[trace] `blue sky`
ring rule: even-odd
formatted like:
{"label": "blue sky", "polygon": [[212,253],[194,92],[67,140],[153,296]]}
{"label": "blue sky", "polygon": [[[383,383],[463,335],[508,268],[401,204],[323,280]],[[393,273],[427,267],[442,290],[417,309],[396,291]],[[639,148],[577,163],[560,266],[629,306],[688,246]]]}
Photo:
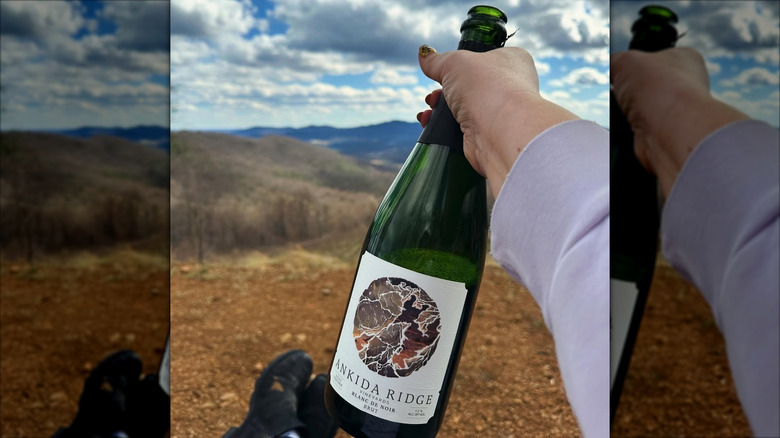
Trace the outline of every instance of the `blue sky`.
{"label": "blue sky", "polygon": [[[416,55],[418,44],[429,43],[441,51],[453,49],[457,43],[459,26],[473,2],[432,0],[186,0],[129,2],[3,0],[0,4],[0,72],[2,76],[2,129],[56,129],[87,125],[100,126],[168,125],[169,84],[173,112],[171,123],[174,129],[220,129],[256,126],[287,126],[328,125],[349,127],[394,120],[415,121],[415,114],[425,107],[423,97],[438,86],[419,72]],[[520,29],[507,45],[527,48],[536,60],[542,95],[584,117],[608,127],[608,68],[610,31],[614,49],[626,47],[630,38],[630,26],[643,2],[552,0],[504,0],[493,2],[509,15],[508,30]],[[657,0],[675,9],[680,17],[679,29],[687,34],[678,44],[698,48],[707,59],[713,94],[752,116],[778,126],[778,9],[779,1],[706,2]]]}
{"label": "blue sky", "polygon": [[[416,113],[424,108],[424,96],[439,85],[421,75],[417,62],[417,47],[425,42],[442,51],[455,49],[459,38],[459,28],[473,2],[456,1],[368,0],[253,0],[171,0],[171,36],[172,128],[193,130],[239,128],[254,126],[290,126],[325,125],[351,127],[394,120],[415,121]],[[584,117],[608,126],[608,4],[606,0],[583,2],[572,1],[511,1],[492,2],[507,13],[509,32],[522,28],[506,45],[527,47],[536,60],[543,95]]]}
{"label": "blue sky", "polygon": [[15,1],[3,0],[0,4],[0,73],[2,77],[2,129],[34,130],[71,128],[81,126],[118,126],[125,127],[147,124],[167,126],[169,118],[169,5],[164,2],[114,1],[108,2],[86,1]]}
{"label": "blue sky", "polygon": [[670,7],[679,17],[677,27],[680,34],[686,33],[676,45],[697,48],[705,58],[710,76],[711,91],[715,97],[739,109],[752,117],[765,121],[774,126],[780,126],[780,37],[778,13],[780,1],[725,1],[711,2],[653,0],[649,2],[623,1],[613,1],[611,7],[612,47],[614,51],[627,49],[631,36],[630,28],[642,6],[650,3]]}

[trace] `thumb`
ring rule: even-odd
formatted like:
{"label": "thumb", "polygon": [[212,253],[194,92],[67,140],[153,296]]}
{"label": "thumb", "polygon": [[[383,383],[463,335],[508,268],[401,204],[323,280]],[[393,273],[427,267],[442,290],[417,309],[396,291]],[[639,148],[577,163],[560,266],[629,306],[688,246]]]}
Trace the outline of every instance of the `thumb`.
{"label": "thumb", "polygon": [[443,78],[442,67],[442,58],[447,55],[439,55],[434,48],[426,44],[424,44],[419,47],[418,54],[418,60],[422,71],[426,76],[435,81],[441,83]]}

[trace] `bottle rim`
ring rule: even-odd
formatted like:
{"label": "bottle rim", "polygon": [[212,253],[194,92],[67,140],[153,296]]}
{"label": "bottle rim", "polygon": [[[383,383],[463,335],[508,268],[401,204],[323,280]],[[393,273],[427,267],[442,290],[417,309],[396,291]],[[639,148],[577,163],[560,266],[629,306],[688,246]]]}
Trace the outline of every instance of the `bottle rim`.
{"label": "bottle rim", "polygon": [[507,23],[508,19],[505,13],[500,9],[496,7],[487,5],[477,5],[469,9],[468,14],[469,16],[477,14],[486,15],[493,17],[498,18],[505,24]]}
{"label": "bottle rim", "polygon": [[678,23],[678,17],[674,11],[667,7],[658,5],[648,5],[639,10],[639,15],[644,18],[647,17],[660,18],[667,19],[671,23]]}

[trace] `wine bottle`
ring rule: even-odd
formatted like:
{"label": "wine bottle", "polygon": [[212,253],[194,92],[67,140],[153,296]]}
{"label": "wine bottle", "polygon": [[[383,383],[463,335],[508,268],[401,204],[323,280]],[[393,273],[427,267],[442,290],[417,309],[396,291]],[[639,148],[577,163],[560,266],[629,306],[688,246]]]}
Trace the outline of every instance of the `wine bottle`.
{"label": "wine bottle", "polygon": [[[325,405],[340,427],[353,436],[369,438],[434,437],[441,425],[479,287],[485,259],[487,232],[486,180],[470,166],[463,153],[463,135],[442,95],[422,134],[378,208],[366,236],[325,389]],[[459,49],[484,52],[504,45],[506,15],[495,7],[477,6],[470,9],[461,29]]]}
{"label": "wine bottle", "polygon": [[[630,126],[620,109],[613,95],[610,96],[610,146],[611,150],[610,201],[611,226],[610,231],[610,334],[611,422],[615,415],[654,272],[660,219],[656,178],[644,169],[635,156],[633,134]],[[633,34],[629,49],[651,52],[673,47],[678,38],[676,29],[672,24],[677,22],[677,16],[672,10],[661,6],[646,6],[639,11],[640,18],[636,20],[632,27]]]}

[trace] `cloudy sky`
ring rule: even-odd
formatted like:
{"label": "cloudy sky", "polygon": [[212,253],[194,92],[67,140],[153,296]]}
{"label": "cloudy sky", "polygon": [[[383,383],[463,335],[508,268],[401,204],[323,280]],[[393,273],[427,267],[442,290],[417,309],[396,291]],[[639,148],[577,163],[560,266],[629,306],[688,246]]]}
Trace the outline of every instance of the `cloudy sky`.
{"label": "cloudy sky", "polygon": [[[460,25],[473,1],[413,0],[182,0],[142,2],[11,1],[0,1],[0,77],[2,84],[2,129],[47,129],[96,126],[168,125],[169,63],[174,129],[218,129],[271,126],[331,125],[345,127],[395,120],[414,121],[427,93],[438,86],[418,72],[416,47],[427,42],[442,51],[456,47]],[[582,116],[608,127],[608,48],[610,29],[610,9],[608,1],[501,0],[493,3],[509,15],[508,30],[520,29],[507,45],[527,47],[536,60],[543,95]],[[673,2],[656,0],[673,8],[680,17],[679,29],[688,34],[678,43],[698,48],[707,58],[715,96],[777,127],[778,123],[778,2]],[[613,49],[627,47],[631,25],[643,3],[611,1]]]}
{"label": "cloudy sky", "polygon": [[715,97],[739,109],[752,117],[766,121],[774,126],[780,126],[780,47],[779,14],[780,4],[777,0],[765,1],[729,1],[707,2],[654,0],[650,2],[613,1],[611,6],[612,50],[623,50],[628,47],[631,36],[630,28],[639,10],[646,4],[657,4],[666,6],[675,11],[679,18],[677,26],[679,33],[686,33],[678,42],[677,46],[689,46],[697,49],[705,56],[710,77],[711,89]]}
{"label": "cloudy sky", "polygon": [[169,125],[169,6],[167,2],[112,1],[108,2],[24,1],[3,0],[0,4],[0,76],[2,88],[2,129],[57,129],[84,126],[133,126],[141,124]]}
{"label": "cloudy sky", "polygon": [[[424,96],[438,85],[421,75],[417,62],[417,47],[425,42],[442,51],[455,49],[459,38],[459,28],[473,2],[429,0],[171,0],[171,40],[172,128],[190,130],[240,128],[255,126],[287,126],[326,125],[350,127],[396,120],[415,121],[416,113],[425,107]],[[570,0],[502,0],[491,3],[508,13],[508,32],[520,29],[506,45],[526,47],[536,59],[543,95],[584,117],[608,126],[608,2],[604,0],[577,2]]]}

